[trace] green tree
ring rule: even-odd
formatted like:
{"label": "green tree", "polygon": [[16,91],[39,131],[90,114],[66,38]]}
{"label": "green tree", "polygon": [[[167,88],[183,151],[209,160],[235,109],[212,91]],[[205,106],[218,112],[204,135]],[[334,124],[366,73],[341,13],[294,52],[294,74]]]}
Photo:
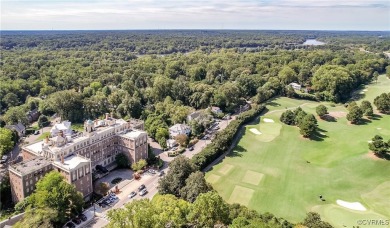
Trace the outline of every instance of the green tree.
{"label": "green tree", "polygon": [[13,140],[13,135],[11,130],[6,128],[0,128],[0,156],[1,156],[11,151],[14,146],[15,142]]}
{"label": "green tree", "polygon": [[105,196],[110,189],[110,185],[109,184],[105,182],[103,182],[99,183],[96,187],[96,191],[102,195]]}
{"label": "green tree", "polygon": [[320,105],[316,107],[316,112],[319,117],[322,118],[327,114],[328,114],[328,111],[325,105]]}
{"label": "green tree", "polygon": [[294,112],[290,110],[285,110],[287,111],[283,112],[280,118],[280,120],[281,122],[286,124],[289,125],[295,125],[295,116]]}
{"label": "green tree", "polygon": [[166,141],[169,137],[169,133],[167,128],[158,128],[156,134],[156,139],[159,143],[162,148],[166,148],[167,147],[166,142]]}
{"label": "green tree", "polygon": [[2,101],[5,103],[6,107],[13,107],[19,105],[20,102],[17,95],[11,92],[9,93],[8,93],[3,97]]}
{"label": "green tree", "polygon": [[154,227],[155,221],[155,209],[152,205],[149,199],[142,199],[140,200],[135,200],[130,203],[126,204],[124,208],[115,209],[113,210],[109,210],[107,214],[110,222],[108,225],[109,228],[127,228],[150,227]]}
{"label": "green tree", "polygon": [[363,100],[360,107],[364,115],[364,116],[371,117],[373,116],[373,108],[370,102],[366,100]]}
{"label": "green tree", "polygon": [[16,123],[21,123],[25,126],[27,126],[29,123],[26,114],[27,110],[28,111],[26,106],[24,105],[20,105],[22,106],[17,106],[9,108],[3,117],[4,121],[9,125],[18,124]]}
{"label": "green tree", "polygon": [[22,220],[16,223],[13,227],[18,228],[22,228],[26,227],[35,228],[48,227],[46,228],[57,227],[55,226],[57,225],[52,222],[55,221],[59,215],[58,211],[52,208],[34,208],[28,207],[24,215]]}
{"label": "green tree", "polygon": [[192,205],[191,204],[190,212],[188,215],[188,219],[194,226],[201,227],[213,227],[217,224],[222,224],[227,225],[230,223],[229,218],[229,207],[219,195],[215,191],[211,191],[206,193],[200,194]]}
{"label": "green tree", "polygon": [[119,168],[126,168],[130,167],[130,163],[129,159],[125,154],[121,153],[120,153],[115,156],[115,160]]}
{"label": "green tree", "polygon": [[[372,141],[373,142],[369,143],[369,149],[375,153],[375,154],[383,156],[384,155],[387,153],[390,147],[390,144],[385,142],[384,141],[382,137],[378,135],[375,135],[373,139],[372,137]],[[390,140],[389,141],[390,143]]]}
{"label": "green tree", "polygon": [[355,124],[359,122],[362,118],[363,117],[363,113],[359,106],[355,105],[357,106],[352,106],[349,110],[349,112],[346,117],[348,121],[349,121],[353,124]]}
{"label": "green tree", "polygon": [[321,218],[319,214],[314,212],[309,212],[304,220],[303,225],[305,225],[307,227],[325,228],[331,228],[334,226],[332,226],[328,223],[321,220]]}
{"label": "green tree", "polygon": [[68,120],[72,122],[79,122],[83,120],[83,103],[82,96],[80,93],[76,92],[73,90],[63,90],[65,91],[61,91],[51,94],[47,100],[47,101],[52,109],[53,110],[64,120]]}
{"label": "green tree", "polygon": [[202,193],[206,193],[212,189],[211,187],[206,181],[204,177],[204,173],[200,172],[201,171],[197,171],[195,172],[190,174],[190,176],[185,180],[186,185],[182,188],[181,187],[180,194],[181,198],[182,198],[190,202],[194,202],[198,196]]}
{"label": "green tree", "polygon": [[152,204],[155,210],[155,214],[154,216],[156,220],[154,227],[184,227],[188,224],[186,216],[189,213],[190,203],[187,202],[181,199],[179,199],[172,195],[157,195],[153,197]]}
{"label": "green tree", "polygon": [[190,123],[191,130],[191,134],[197,136],[198,136],[203,133],[205,129],[203,125],[198,121],[194,120],[193,119]]}
{"label": "green tree", "polygon": [[195,172],[197,169],[191,161],[187,158],[182,155],[178,155],[169,165],[169,171],[164,177],[159,180],[158,190],[160,194],[170,194],[174,195],[178,197],[180,196],[180,190],[184,187],[186,183],[186,179],[190,176],[191,173]]}
{"label": "green tree", "polygon": [[310,137],[316,130],[316,123],[315,118],[315,116],[313,121],[313,115],[311,114],[310,114],[305,116],[298,126],[299,126],[301,135],[305,137]]}
{"label": "green tree", "polygon": [[58,215],[52,218],[51,221],[53,223],[64,223],[69,218],[81,212],[84,202],[82,194],[76,190],[74,185],[67,183],[64,178],[60,173],[56,171],[52,171],[44,176],[42,179],[37,182],[35,192],[28,197],[29,205],[30,203],[33,208],[37,208],[41,209],[45,208],[49,208],[54,211],[58,211]]}
{"label": "green tree", "polygon": [[379,74],[376,70],[373,74],[373,78],[377,84],[378,76],[379,78]]}
{"label": "green tree", "polygon": [[390,94],[382,93],[382,94],[375,98],[374,100],[374,104],[380,112],[385,113],[390,113]]}
{"label": "green tree", "polygon": [[38,126],[41,127],[45,127],[50,125],[50,122],[47,116],[43,115],[41,115],[40,117],[39,115],[38,122]]}
{"label": "green tree", "polygon": [[186,134],[179,134],[181,135],[177,135],[175,138],[176,141],[180,146],[185,147],[187,146],[189,138],[188,137]]}
{"label": "green tree", "polygon": [[138,171],[144,168],[147,164],[146,160],[142,159],[139,160],[139,161],[132,164],[131,167],[134,171]]}

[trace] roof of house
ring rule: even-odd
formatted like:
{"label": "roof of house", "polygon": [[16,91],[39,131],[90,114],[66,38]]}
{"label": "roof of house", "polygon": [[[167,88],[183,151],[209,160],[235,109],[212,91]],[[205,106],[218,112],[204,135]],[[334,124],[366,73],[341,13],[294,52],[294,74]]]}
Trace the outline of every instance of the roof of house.
{"label": "roof of house", "polygon": [[200,110],[193,112],[187,116],[190,117],[192,119],[194,119],[200,116],[200,115],[203,111],[204,110]]}
{"label": "roof of house", "polygon": [[120,135],[121,136],[126,138],[135,139],[136,139],[143,135],[148,134],[144,131],[138,130],[132,130],[128,132]]}
{"label": "roof of house", "polygon": [[171,131],[178,132],[186,131],[190,130],[190,127],[188,125],[182,124],[176,124],[172,126],[168,129]]}
{"label": "roof of house", "polygon": [[218,111],[222,110],[218,107],[214,106],[210,108],[212,109],[210,110],[214,111]]}
{"label": "roof of house", "polygon": [[17,131],[17,132],[21,132],[25,130],[25,126],[21,123],[16,123],[18,124],[11,125],[7,125],[6,128],[11,129],[13,129]]}

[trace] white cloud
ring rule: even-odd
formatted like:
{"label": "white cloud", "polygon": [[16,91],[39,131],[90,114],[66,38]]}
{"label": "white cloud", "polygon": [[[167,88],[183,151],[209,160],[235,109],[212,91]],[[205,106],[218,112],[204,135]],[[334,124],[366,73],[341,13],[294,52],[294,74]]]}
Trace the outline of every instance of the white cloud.
{"label": "white cloud", "polygon": [[370,30],[390,30],[390,20],[389,15],[390,1],[377,0],[349,0],[345,1],[333,0],[236,0],[229,1],[215,0],[182,1],[178,0],[120,0],[104,1],[100,0],[80,1],[57,1],[53,0],[39,1],[32,1],[2,0],[1,9],[1,29],[133,29],[169,29],[190,28],[213,29],[227,28],[236,29],[347,29]]}

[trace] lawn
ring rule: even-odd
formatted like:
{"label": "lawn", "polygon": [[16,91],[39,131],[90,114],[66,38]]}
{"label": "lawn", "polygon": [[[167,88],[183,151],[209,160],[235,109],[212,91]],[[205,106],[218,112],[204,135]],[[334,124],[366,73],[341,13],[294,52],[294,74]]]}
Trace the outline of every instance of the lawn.
{"label": "lawn", "polygon": [[[270,103],[268,107],[269,111],[262,116],[259,122],[247,125],[244,134],[233,152],[206,174],[206,178],[226,201],[230,203],[239,202],[260,212],[269,212],[293,222],[302,221],[308,211],[315,211],[320,213],[323,219],[338,227],[358,225],[356,220],[363,219],[388,219],[390,215],[389,205],[390,201],[390,161],[375,159],[368,155],[368,141],[376,134],[382,135],[386,139],[390,139],[390,115],[380,116],[359,126],[348,124],[345,116],[341,115],[332,121],[319,120],[319,131],[312,141],[302,138],[297,127],[288,126],[280,123],[279,118],[284,109],[301,105],[304,110],[311,113],[315,113],[315,108],[319,103],[309,101],[284,98],[277,98]],[[390,81],[381,75],[377,83],[364,87],[367,96],[363,97],[373,102],[374,97],[381,93],[390,91]],[[339,199],[350,202],[361,202],[368,211],[356,211],[344,208],[335,203]],[[347,112],[341,104],[331,108],[330,103],[322,103],[327,106],[330,112],[338,113]],[[257,135],[250,131],[254,127],[263,134]],[[263,121],[264,119],[272,119],[275,123]],[[324,197],[325,201],[319,200],[319,194]]]}

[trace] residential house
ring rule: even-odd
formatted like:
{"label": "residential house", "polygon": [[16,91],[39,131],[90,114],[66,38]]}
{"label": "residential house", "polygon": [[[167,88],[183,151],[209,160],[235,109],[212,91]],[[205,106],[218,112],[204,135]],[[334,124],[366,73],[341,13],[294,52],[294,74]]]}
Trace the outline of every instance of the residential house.
{"label": "residential house", "polygon": [[37,121],[40,115],[40,111],[39,113],[38,108],[36,108],[30,111],[28,111],[26,115],[29,122],[30,123]]}
{"label": "residential house", "polygon": [[222,111],[219,107],[213,106],[212,108],[211,106],[211,111],[216,114],[222,113]]}
{"label": "residential house", "polygon": [[187,125],[183,124],[176,124],[169,128],[169,133],[170,137],[174,139],[177,135],[185,134],[185,135],[189,136],[191,132],[191,128]]}
{"label": "residential house", "polygon": [[301,85],[297,83],[293,83],[295,82],[289,84],[292,88],[296,90],[300,90],[301,89]]}
{"label": "residential house", "polygon": [[11,130],[15,130],[18,134],[19,137],[21,137],[25,135],[26,130],[25,126],[21,123],[17,123],[19,124],[11,125],[6,125],[5,128],[7,128]]}

